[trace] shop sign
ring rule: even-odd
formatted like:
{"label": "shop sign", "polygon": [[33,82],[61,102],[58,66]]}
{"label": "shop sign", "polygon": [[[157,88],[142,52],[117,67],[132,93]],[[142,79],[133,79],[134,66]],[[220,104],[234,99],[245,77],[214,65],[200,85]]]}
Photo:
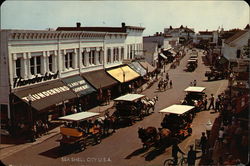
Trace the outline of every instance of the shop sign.
{"label": "shop sign", "polygon": [[36,77],[31,79],[24,80],[24,79],[20,77],[14,78],[14,85],[13,83],[14,88],[17,87],[26,85],[31,84],[37,83],[40,82],[49,80],[54,79],[56,79],[58,77],[59,71],[56,72],[58,73],[52,74],[49,73],[48,75],[47,71],[44,76],[40,76],[36,75]]}
{"label": "shop sign", "polygon": [[78,92],[83,91],[89,88],[85,80],[81,80],[74,82],[66,84],[71,88],[72,88],[74,92]]}
{"label": "shop sign", "polygon": [[[62,87],[58,87],[51,89],[41,92],[35,93],[36,94],[31,94],[30,99],[32,102],[38,100],[43,99],[43,98],[57,94],[70,90],[67,86],[60,86]],[[29,102],[29,96],[24,96],[26,97],[22,97],[22,99],[28,102]]]}

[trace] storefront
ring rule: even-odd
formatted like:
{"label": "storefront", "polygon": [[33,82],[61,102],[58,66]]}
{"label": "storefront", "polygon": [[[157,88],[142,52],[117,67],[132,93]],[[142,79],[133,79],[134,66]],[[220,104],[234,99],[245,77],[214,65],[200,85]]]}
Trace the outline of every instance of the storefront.
{"label": "storefront", "polygon": [[105,97],[106,97],[109,89],[111,92],[111,98],[112,98],[116,97],[120,95],[120,87],[119,82],[112,77],[103,70],[96,70],[98,71],[88,72],[81,75],[98,91],[97,94],[97,100],[101,103],[105,101]]}
{"label": "storefront", "polygon": [[57,81],[52,81],[48,82],[19,89],[15,89],[11,96],[11,110],[12,122],[13,126],[21,126],[19,124],[30,125],[38,120],[49,121],[58,117],[62,115],[63,108],[65,103],[70,103],[70,102],[74,103],[74,99],[78,96],[68,87],[62,82],[59,80],[55,80]]}
{"label": "storefront", "polygon": [[129,67],[129,66],[125,65],[127,66],[125,66],[113,69],[111,69],[107,70],[107,73],[122,84],[121,92],[124,93],[129,92],[131,91],[131,87],[129,87],[133,84],[135,84],[136,79],[140,77],[140,75]]}
{"label": "storefront", "polygon": [[147,62],[146,61],[144,62],[139,62],[141,66],[145,69],[146,69],[147,74],[150,74],[155,72],[156,68],[152,66]]}
{"label": "storefront", "polygon": [[[62,79],[62,82],[75,93],[77,97],[75,101],[74,106],[76,106],[78,110],[78,111],[82,111],[86,110],[96,104],[96,100],[95,99],[96,95],[96,91],[83,77],[76,75],[78,76],[74,76]],[[72,105],[70,106],[72,107]],[[72,109],[74,108],[70,108]]]}
{"label": "storefront", "polygon": [[146,76],[147,72],[146,69],[143,68],[139,63],[140,62],[133,62],[129,64],[128,65],[128,66],[138,73],[139,75],[140,73],[141,78],[140,76],[137,80],[136,88],[140,87],[141,85],[147,81],[147,79],[143,76]]}

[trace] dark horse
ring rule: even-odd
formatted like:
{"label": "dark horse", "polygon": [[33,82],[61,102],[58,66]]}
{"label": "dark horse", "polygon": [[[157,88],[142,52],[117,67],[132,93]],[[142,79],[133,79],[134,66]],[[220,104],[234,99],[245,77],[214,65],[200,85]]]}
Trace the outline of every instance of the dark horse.
{"label": "dark horse", "polygon": [[138,131],[139,138],[140,138],[143,144],[143,148],[148,148],[152,146],[160,146],[166,143],[170,140],[170,134],[171,134],[170,130],[166,129],[160,129],[158,133],[157,130],[155,127],[149,127],[145,129],[143,128],[139,128]]}
{"label": "dark horse", "polygon": [[118,119],[114,116],[112,115],[111,117],[109,114],[105,114],[105,117],[103,121],[103,125],[104,135],[108,135],[110,130],[111,129],[112,129],[112,133],[115,132],[116,128],[117,130],[118,124]]}

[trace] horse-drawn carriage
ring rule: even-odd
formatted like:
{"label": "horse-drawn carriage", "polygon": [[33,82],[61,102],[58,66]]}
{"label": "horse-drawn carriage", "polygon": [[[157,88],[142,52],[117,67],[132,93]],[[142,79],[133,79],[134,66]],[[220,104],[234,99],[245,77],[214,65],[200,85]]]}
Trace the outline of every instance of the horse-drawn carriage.
{"label": "horse-drawn carriage", "polygon": [[85,149],[87,145],[92,144],[92,145],[97,144],[101,142],[102,130],[100,126],[99,126],[96,120],[94,124],[90,119],[91,119],[99,115],[99,113],[87,112],[79,112],[81,113],[77,113],[70,115],[65,116],[59,118],[60,120],[65,121],[65,125],[62,127],[60,127],[60,132],[62,136],[63,137],[59,140],[60,144],[61,152],[62,152],[67,149],[79,150],[83,150]]}
{"label": "horse-drawn carriage", "polygon": [[161,124],[162,128],[158,128],[158,131],[155,127],[139,128],[138,130],[138,134],[143,144],[143,147],[146,148],[153,146],[159,147],[160,148],[164,148],[168,146],[171,146],[173,143],[178,142],[188,136],[191,135],[192,131],[191,125],[193,118],[193,114],[192,112],[194,107],[193,106],[181,105],[173,105],[171,106],[166,108],[158,112],[166,114]]}
{"label": "horse-drawn carriage", "polygon": [[186,95],[184,101],[181,103],[184,104],[194,106],[195,106],[195,108],[197,112],[201,110],[202,109],[204,105],[203,104],[203,97],[205,94],[204,92],[206,88],[204,87],[190,86],[184,90],[186,93]]}
{"label": "horse-drawn carriage", "polygon": [[127,124],[131,125],[137,120],[142,120],[144,116],[150,115],[149,114],[149,110],[151,109],[154,111],[155,104],[157,99],[152,100],[148,99],[145,95],[137,94],[128,94],[119,97],[115,99],[114,98],[116,110],[113,114],[113,115],[116,119],[118,124],[124,123]]}
{"label": "horse-drawn carriage", "polygon": [[194,106],[184,105],[172,105],[158,112],[166,114],[161,124],[162,127],[170,130],[172,138],[173,137],[175,137],[182,140],[183,139],[190,135],[191,135],[192,131],[191,124],[193,120],[194,116]]}
{"label": "horse-drawn carriage", "polygon": [[198,66],[197,61],[198,60],[193,59],[189,59],[186,67],[186,70],[190,72],[194,71],[197,67]]}

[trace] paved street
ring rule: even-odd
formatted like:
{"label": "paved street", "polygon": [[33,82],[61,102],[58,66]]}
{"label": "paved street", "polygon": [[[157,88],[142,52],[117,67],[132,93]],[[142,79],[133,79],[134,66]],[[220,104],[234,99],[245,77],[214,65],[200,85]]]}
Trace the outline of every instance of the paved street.
{"label": "paved street", "polygon": [[[157,91],[157,84],[154,84],[151,88],[144,91],[143,94],[144,94],[151,98],[158,94],[159,100],[156,105],[155,113],[149,116],[129,127],[119,129],[117,132],[102,140],[101,144],[94,146],[88,146],[85,151],[64,156],[60,156],[58,147],[59,143],[55,141],[60,138],[59,134],[37,145],[31,146],[8,157],[2,160],[4,163],[14,165],[31,165],[29,166],[38,165],[50,165],[99,166],[142,166],[142,165],[149,166],[159,166],[163,165],[164,160],[171,155],[171,148],[167,148],[164,153],[161,154],[153,147],[146,151],[142,150],[142,144],[137,134],[138,127],[144,127],[153,126],[157,128],[160,127],[160,124],[163,119],[164,115],[158,113],[158,111],[173,104],[179,104],[184,97],[185,96],[184,89],[189,86],[190,82],[196,79],[197,81],[197,86],[205,86],[208,98],[212,92],[216,96],[226,88],[227,84],[227,80],[222,80],[207,82],[204,74],[207,68],[202,61],[202,53],[199,51],[199,57],[198,68],[193,72],[187,72],[183,71],[186,65],[189,56],[187,55],[182,59],[180,65],[175,69],[171,69],[168,71],[170,78],[173,82],[173,88],[160,92]],[[187,152],[190,144],[194,144],[194,140],[201,137],[201,131],[205,131],[205,125],[209,120],[213,123],[214,119],[218,116],[218,113],[214,114],[211,114],[212,111],[204,111],[197,114],[192,124],[193,132],[192,136],[188,137],[180,144],[180,148],[185,152]]]}

